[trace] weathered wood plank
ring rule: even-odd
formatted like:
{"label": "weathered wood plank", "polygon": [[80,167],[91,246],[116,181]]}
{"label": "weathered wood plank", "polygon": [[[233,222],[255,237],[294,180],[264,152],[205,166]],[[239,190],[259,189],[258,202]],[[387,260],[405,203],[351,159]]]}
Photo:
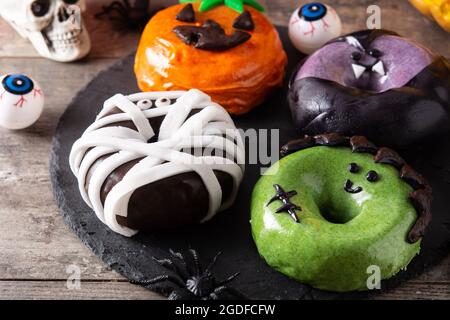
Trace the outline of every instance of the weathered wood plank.
{"label": "weathered wood plank", "polygon": [[[93,16],[101,10],[101,6],[110,2],[102,0],[91,0],[86,2],[88,3],[87,11],[84,15],[84,20],[92,38],[92,49],[90,57],[120,57],[133,51],[137,45],[140,36],[138,31],[122,31],[114,30],[112,23],[106,19],[99,20]],[[8,23],[4,20],[0,18],[0,43],[3,43],[0,47],[0,56],[7,57],[21,57],[25,58],[36,57],[40,57],[28,40],[20,37]]]}
{"label": "weathered wood plank", "polygon": [[[67,281],[0,281],[0,299],[81,299],[122,299],[147,300],[164,299],[161,295],[149,291],[139,286],[134,285],[121,281],[113,281],[109,282],[99,281],[82,281],[80,285],[80,289],[67,289]],[[421,283],[412,281],[381,295],[375,295],[373,299],[380,300],[415,300],[424,299],[428,300],[433,299],[450,300],[449,292],[450,288],[450,282],[429,282]]]}
{"label": "weathered wood plank", "polygon": [[82,300],[96,300],[100,299],[105,300],[111,299],[132,300],[155,300],[162,299],[163,297],[144,288],[139,286],[130,284],[126,282],[102,282],[82,281],[80,284],[80,289],[68,289],[66,281],[0,281],[0,300],[5,299],[11,300],[20,299],[43,299],[54,300],[52,299],[65,300],[73,299]]}
{"label": "weathered wood plank", "polygon": [[[345,33],[366,28],[367,15],[366,10],[369,5],[376,4],[381,8],[382,16],[382,27],[396,31],[417,41],[441,53],[446,56],[450,56],[449,35],[433,22],[424,17],[406,1],[374,0],[338,0],[332,2],[342,20]],[[91,34],[93,46],[90,57],[122,57],[136,48],[140,36],[138,31],[119,31],[114,28],[112,23],[106,19],[100,20],[94,18],[94,14],[98,12],[103,4],[111,2],[108,0],[89,0],[88,5],[88,10],[85,15],[87,27]],[[39,57],[27,39],[22,39],[6,22],[0,19],[0,56],[7,57]],[[306,0],[299,1],[285,0],[268,1],[260,0],[267,8],[267,14],[275,24],[287,25],[291,14],[297,4],[307,2]],[[175,0],[152,1],[152,6],[156,8],[162,5],[166,6],[178,2]]]}
{"label": "weathered wood plank", "polygon": [[[334,7],[341,18],[343,26],[343,33],[346,33],[366,28],[367,14],[367,8],[371,5],[378,5],[381,10],[381,27],[385,29],[390,29],[415,40],[450,58],[450,47],[449,45],[450,35],[440,28],[435,23],[421,15],[419,12],[406,1],[376,0],[335,0],[327,2]],[[291,14],[296,6],[311,1],[305,0],[298,1],[286,0],[279,0],[273,1],[268,0],[260,2],[265,4],[269,15],[274,24],[287,25]]]}
{"label": "weathered wood plank", "polygon": [[[102,69],[113,63],[116,59],[101,59],[96,57],[120,57],[135,49],[139,34],[133,33],[122,33],[111,30],[111,24],[106,21],[96,21],[88,17],[88,25],[93,32],[94,46],[92,55],[84,61],[70,64],[62,64],[38,58],[32,47],[25,40],[21,40],[4,22],[0,22],[0,57],[14,57],[0,59],[0,72],[23,72],[33,75],[41,84],[48,94],[45,112],[39,121],[31,128],[16,133],[0,129],[0,277],[0,298],[119,298],[152,299],[158,296],[143,289],[118,280],[123,278],[103,265],[72,233],[65,225],[53,201],[48,172],[48,157],[51,139],[59,117],[74,94]],[[410,36],[449,56],[448,36],[412,9],[406,2],[352,0],[340,0],[332,2],[344,20],[345,32],[365,27],[365,8],[371,3],[379,3],[383,11],[383,26],[404,33],[408,31]],[[421,276],[377,298],[450,298],[449,286],[450,278],[450,256],[438,266],[431,269]],[[296,1],[281,0],[267,1],[268,13],[275,23],[286,24]],[[72,264],[79,266],[82,273],[82,291],[73,292],[66,289],[64,280],[68,275],[65,269]],[[90,0],[90,9],[110,1]],[[429,34],[422,30],[430,30]]]}
{"label": "weathered wood plank", "polygon": [[450,282],[420,282],[410,281],[394,289],[380,295],[373,296],[375,300],[450,300]]}
{"label": "weathered wood plank", "polygon": [[21,279],[62,279],[66,277],[66,267],[71,264],[77,264],[88,279],[116,279],[120,276],[105,267],[69,230],[58,213],[51,191],[48,162],[51,139],[59,117],[74,94],[90,80],[99,70],[103,69],[114,61],[107,59],[86,61],[81,63],[66,65],[42,59],[0,59],[0,71],[5,72],[19,71],[33,75],[41,84],[47,95],[47,103],[41,119],[32,127],[22,131],[9,131],[0,128],[0,278]]}

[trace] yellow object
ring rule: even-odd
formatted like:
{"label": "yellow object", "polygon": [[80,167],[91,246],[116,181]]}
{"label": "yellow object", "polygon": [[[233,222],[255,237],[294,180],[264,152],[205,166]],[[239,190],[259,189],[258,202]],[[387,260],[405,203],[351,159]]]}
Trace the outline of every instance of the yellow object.
{"label": "yellow object", "polygon": [[421,13],[430,17],[434,19],[442,28],[448,32],[450,32],[450,0],[409,0],[411,4],[415,6]]}

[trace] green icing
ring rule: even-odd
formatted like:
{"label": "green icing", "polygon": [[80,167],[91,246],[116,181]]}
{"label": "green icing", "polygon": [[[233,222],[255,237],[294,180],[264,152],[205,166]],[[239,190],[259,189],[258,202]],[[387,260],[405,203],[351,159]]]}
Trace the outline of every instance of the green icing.
{"label": "green icing", "polygon": [[[410,245],[406,240],[407,235],[417,218],[417,213],[407,197],[413,188],[400,179],[398,170],[389,165],[374,163],[372,155],[364,153],[352,153],[349,148],[319,146],[300,151],[283,158],[271,167],[257,183],[253,191],[251,207],[251,223],[253,236],[259,252],[270,266],[288,276],[323,290],[338,291],[367,290],[367,278],[373,274],[366,271],[372,264],[380,267],[382,280],[389,278],[405,267],[420,250],[420,241]],[[274,213],[282,205],[281,201],[275,201],[267,206],[268,201],[275,195],[274,183],[281,185],[286,192],[294,189],[298,194],[290,198],[291,202],[301,207],[303,211],[296,211],[301,223],[295,223],[288,213]],[[348,178],[354,183],[353,187],[361,186],[363,191],[352,195],[344,190],[344,183]],[[375,170],[379,176],[379,180],[375,182],[366,181],[366,173],[370,170]],[[361,170],[357,173],[350,173],[347,166],[352,162],[357,163]]]}

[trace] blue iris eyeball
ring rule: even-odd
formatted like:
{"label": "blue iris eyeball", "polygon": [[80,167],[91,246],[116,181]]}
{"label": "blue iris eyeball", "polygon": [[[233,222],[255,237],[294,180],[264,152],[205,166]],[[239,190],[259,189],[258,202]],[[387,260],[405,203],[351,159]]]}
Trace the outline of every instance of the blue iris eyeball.
{"label": "blue iris eyeball", "polygon": [[306,4],[300,8],[299,13],[299,17],[305,20],[310,22],[319,20],[323,18],[327,13],[327,9],[325,5],[321,3],[317,2],[312,2],[314,3],[310,3]]}
{"label": "blue iris eyeball", "polygon": [[24,75],[18,74],[11,74],[3,78],[2,83],[3,88],[8,92],[17,95],[24,95],[30,92],[34,89],[34,84],[32,80],[28,77]]}

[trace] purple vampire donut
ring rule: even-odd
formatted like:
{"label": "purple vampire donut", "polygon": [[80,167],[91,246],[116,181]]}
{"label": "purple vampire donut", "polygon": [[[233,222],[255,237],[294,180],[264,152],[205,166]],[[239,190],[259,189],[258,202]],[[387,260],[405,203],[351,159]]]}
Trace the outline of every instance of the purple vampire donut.
{"label": "purple vampire donut", "polygon": [[450,131],[450,64],[445,58],[432,52],[428,49],[400,36],[394,32],[383,30],[364,30],[340,37],[329,42],[310,56],[303,60],[291,80],[288,96],[289,103],[295,124],[304,134],[317,134],[331,132],[337,132],[348,135],[360,134],[369,137],[374,141],[390,146],[403,147],[428,139],[440,134]]}

